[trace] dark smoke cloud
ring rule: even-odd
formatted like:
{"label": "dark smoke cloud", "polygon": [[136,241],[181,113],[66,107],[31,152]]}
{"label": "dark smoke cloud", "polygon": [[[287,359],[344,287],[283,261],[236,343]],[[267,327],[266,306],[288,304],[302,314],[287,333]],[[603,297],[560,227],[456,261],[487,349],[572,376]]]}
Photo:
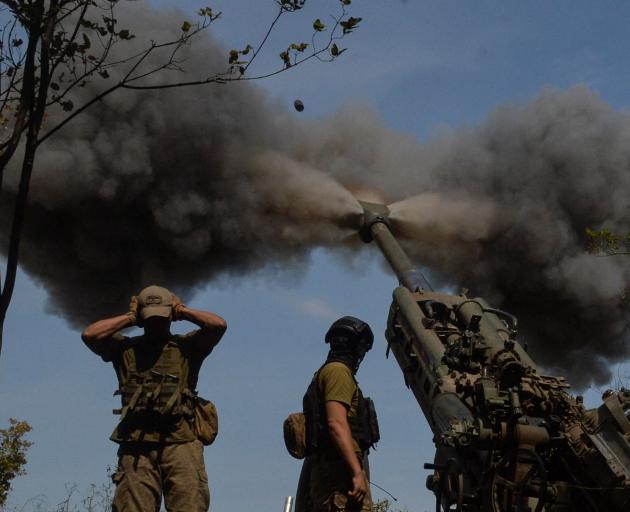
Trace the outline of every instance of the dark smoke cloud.
{"label": "dark smoke cloud", "polygon": [[[352,195],[339,183],[290,150],[296,127],[291,117],[257,88],[244,84],[151,92],[123,91],[108,98],[78,118],[39,151],[32,185],[31,202],[21,259],[22,267],[49,291],[51,310],[64,316],[76,327],[125,307],[130,295],[151,282],[162,283],[185,296],[215,276],[227,274],[238,276],[264,268],[295,268],[313,246],[334,245],[349,232],[347,217],[361,213]],[[121,47],[128,53],[142,49],[148,40],[164,41],[177,35],[183,16],[180,12],[155,12],[139,1],[125,5],[126,16],[119,16],[119,27],[131,26],[138,37]],[[155,77],[162,82],[210,75],[227,67],[227,51],[207,37],[192,49],[183,51],[187,73]],[[93,96],[104,81],[98,80],[84,88],[73,98],[76,105]],[[18,175],[13,171],[7,187],[15,189]],[[163,62],[164,55],[156,55],[146,65]],[[52,126],[59,115],[52,114],[47,123]]]}
{"label": "dark smoke cloud", "polygon": [[619,303],[630,282],[630,260],[624,256],[601,258],[589,254],[585,247],[585,228],[606,226],[624,233],[630,230],[627,206],[630,187],[630,115],[614,111],[586,88],[576,87],[565,92],[545,90],[530,105],[501,107],[478,127],[435,136],[419,149],[417,164],[422,171],[406,177],[410,186],[424,193],[392,205],[396,228],[414,241],[407,245],[416,257],[438,272],[442,283],[464,285],[520,316],[523,338],[529,341],[535,358],[548,368],[569,373],[572,381],[578,386],[610,380],[610,363],[628,358],[627,311]]}
{"label": "dark smoke cloud", "polygon": [[[477,127],[441,133],[420,144],[413,137],[391,131],[370,109],[346,108],[323,120],[300,122],[250,84],[156,92],[124,92],[101,102],[43,147],[38,156],[21,264],[50,294],[50,308],[77,326],[122,310],[130,294],[155,281],[185,295],[216,277],[242,278],[250,272],[301,268],[313,247],[346,247],[360,210],[349,191],[372,191],[393,205],[395,227],[416,259],[429,267],[440,285],[462,286],[519,315],[534,357],[549,368],[560,368],[580,385],[609,378],[609,364],[627,357],[625,314],[617,304],[630,279],[629,259],[595,258],[584,249],[584,231],[587,226],[630,230],[626,209],[630,187],[630,116],[612,110],[591,92],[580,86],[564,92],[546,89],[529,105],[501,107]],[[227,52],[208,38],[187,55],[186,70],[224,69]],[[132,3],[144,13],[136,16],[154,39],[162,39],[179,15],[149,11],[143,3]],[[95,92],[90,85],[78,93],[86,98]],[[15,188],[15,172],[7,183]],[[136,34],[146,33],[134,22]]]}

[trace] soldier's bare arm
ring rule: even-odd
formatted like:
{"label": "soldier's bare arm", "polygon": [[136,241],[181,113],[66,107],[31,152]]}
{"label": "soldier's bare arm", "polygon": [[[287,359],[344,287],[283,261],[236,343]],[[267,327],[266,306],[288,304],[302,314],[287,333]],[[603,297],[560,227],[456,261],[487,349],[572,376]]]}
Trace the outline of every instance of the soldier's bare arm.
{"label": "soldier's bare arm", "polygon": [[132,296],[130,302],[129,311],[125,314],[97,321],[87,327],[82,334],[82,339],[91,351],[109,360],[115,352],[121,340],[121,336],[116,336],[117,332],[125,328],[135,325],[137,321],[138,309],[138,301],[136,296]]}
{"label": "soldier's bare arm", "polygon": [[82,339],[89,349],[98,355],[107,356],[111,354],[115,349],[115,345],[120,342],[120,338],[115,336],[117,332],[134,324],[133,320],[126,314],[125,314],[101,320],[89,325],[82,333]]}
{"label": "soldier's bare arm", "polygon": [[346,405],[336,401],[326,401],[325,406],[326,411],[327,425],[330,437],[348,465],[352,473],[352,479],[353,489],[349,493],[349,497],[359,502],[362,502],[367,492],[367,483],[363,474],[361,465],[353,447],[351,429],[347,417],[347,410]]}
{"label": "soldier's bare arm", "polygon": [[211,312],[194,309],[180,303],[173,306],[173,320],[187,320],[197,325],[201,329],[194,335],[194,341],[198,348],[202,350],[211,350],[220,340],[224,334],[227,328],[227,323],[223,318]]}

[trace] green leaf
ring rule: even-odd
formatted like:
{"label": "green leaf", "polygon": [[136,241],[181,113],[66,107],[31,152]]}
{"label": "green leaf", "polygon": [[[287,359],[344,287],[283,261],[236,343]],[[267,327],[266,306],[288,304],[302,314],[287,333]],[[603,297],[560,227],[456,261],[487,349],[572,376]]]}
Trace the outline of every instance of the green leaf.
{"label": "green leaf", "polygon": [[292,66],[291,65],[290,56],[288,51],[284,51],[279,54],[280,58],[282,59],[284,63],[287,68]]}
{"label": "green leaf", "polygon": [[343,34],[346,34],[352,32],[352,29],[356,28],[358,25],[362,20],[362,18],[349,17],[348,20],[340,22],[341,27],[342,26],[343,30]]}
{"label": "green leaf", "polygon": [[123,29],[118,33],[118,37],[119,35],[120,39],[127,40],[133,39],[135,36],[131,34],[129,30],[125,29]]}
{"label": "green leaf", "polygon": [[309,45],[306,43],[300,43],[299,45],[295,43],[292,43],[290,46],[291,49],[296,51],[301,52],[305,51],[306,49]]}
{"label": "green leaf", "polygon": [[116,18],[111,18],[106,16],[102,16],[103,20],[105,23],[107,31],[108,32],[112,34],[114,33],[114,29],[117,22]]}
{"label": "green leaf", "polygon": [[213,12],[211,8],[210,7],[206,7],[199,10],[198,13],[201,16],[203,16],[211,18],[213,17]]}
{"label": "green leaf", "polygon": [[240,52],[242,55],[246,55],[250,53],[249,52],[253,50],[253,47],[249,44],[247,44],[246,48]]}
{"label": "green leaf", "polygon": [[346,51],[346,49],[339,49],[337,45],[335,44],[333,44],[330,50],[330,52],[333,57],[337,57],[341,55],[342,53]]}
{"label": "green leaf", "polygon": [[87,35],[84,32],[82,35],[84,44],[83,45],[84,49],[89,49],[91,46],[91,42]]}
{"label": "green leaf", "polygon": [[313,23],[313,29],[318,32],[324,31],[326,27],[321,21],[320,19],[316,19]]}
{"label": "green leaf", "polygon": [[70,43],[64,48],[64,52],[68,57],[72,58],[76,52],[78,48],[78,44],[74,43]]}
{"label": "green leaf", "polygon": [[236,63],[239,59],[239,53],[237,50],[233,49],[229,51],[229,63],[232,64]]}
{"label": "green leaf", "polygon": [[291,11],[291,12],[296,11],[302,9],[304,5],[306,0],[279,0],[279,4],[281,5],[284,10]]}
{"label": "green leaf", "polygon": [[192,26],[190,22],[186,21],[183,22],[181,29],[184,32],[188,32],[191,28]]}

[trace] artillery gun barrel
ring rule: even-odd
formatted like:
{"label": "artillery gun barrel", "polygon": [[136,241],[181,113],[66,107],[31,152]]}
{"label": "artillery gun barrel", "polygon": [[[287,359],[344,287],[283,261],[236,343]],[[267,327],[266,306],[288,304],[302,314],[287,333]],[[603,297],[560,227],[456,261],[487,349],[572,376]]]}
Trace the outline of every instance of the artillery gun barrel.
{"label": "artillery gun barrel", "polygon": [[367,202],[359,202],[364,209],[363,225],[360,232],[362,239],[366,242],[375,241],[399,280],[400,284],[413,292],[423,290],[431,291],[432,287],[423,275],[413,264],[392,234],[388,218],[389,210],[386,206]]}
{"label": "artillery gun barrel", "polygon": [[[398,304],[418,339],[424,339],[424,346],[437,367],[444,353],[444,346],[433,337],[421,336],[420,332],[427,333],[422,324],[423,316],[417,307],[415,293],[429,294],[434,290],[424,276],[411,261],[392,233],[389,217],[390,211],[385,205],[359,201],[364,210],[363,223],[359,233],[365,243],[375,241],[402,285],[394,291],[394,301]],[[499,316],[502,312],[490,307],[483,299],[477,298],[470,300],[460,301],[458,308],[463,318],[469,323],[475,315],[482,317],[480,324],[481,330],[494,352],[503,350],[504,343],[511,335]],[[536,364],[518,342],[515,348],[525,366],[536,368]],[[511,315],[503,314],[513,320],[512,328],[516,329],[516,319]]]}

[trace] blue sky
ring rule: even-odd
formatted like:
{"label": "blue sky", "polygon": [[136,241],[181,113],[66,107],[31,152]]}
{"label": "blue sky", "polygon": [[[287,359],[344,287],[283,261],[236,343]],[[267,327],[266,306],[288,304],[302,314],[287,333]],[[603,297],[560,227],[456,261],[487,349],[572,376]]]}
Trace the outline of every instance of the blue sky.
{"label": "blue sky", "polygon": [[[372,458],[372,479],[398,497],[400,505],[414,512],[433,509],[432,496],[425,490],[422,463],[432,459],[431,435],[411,394],[405,388],[394,360],[386,360],[382,334],[395,279],[388,273],[375,247],[369,247],[351,263],[317,250],[304,271],[244,276],[210,283],[194,297],[183,297],[191,306],[213,310],[228,320],[230,330],[202,369],[199,391],[217,403],[222,428],[217,443],[205,452],[214,511],[280,510],[285,496],[294,494],[300,465],[284,451],[280,426],[286,414],[300,408],[302,393],[326,352],[321,338],[330,322],[343,313],[368,319],[377,337],[374,350],[369,354],[358,376],[366,394],[374,397],[381,421],[382,440]],[[308,65],[258,84],[284,105],[300,97],[306,106],[303,118],[318,118],[352,102],[375,108],[390,126],[422,139],[437,130],[475,124],[501,103],[529,101],[545,86],[564,88],[579,83],[588,85],[618,110],[630,106],[629,34],[630,4],[577,1],[535,2],[354,0],[353,13],[364,18],[361,29],[344,42],[349,49],[337,63]],[[116,421],[110,410],[118,405],[111,394],[115,386],[114,372],[84,347],[77,331],[70,329],[63,320],[46,313],[46,293],[21,273],[6,328],[4,353],[0,362],[0,423],[11,417],[27,420],[34,426],[27,476],[16,481],[11,501],[15,507],[42,493],[53,504],[63,497],[65,483],[77,483],[80,489],[105,480],[105,467],[115,463],[115,445],[107,439]],[[213,30],[227,48],[258,40],[274,13],[273,0],[221,0],[211,5],[225,14]],[[278,48],[309,26],[313,19],[335,11],[337,0],[311,0],[292,26],[283,25],[271,41],[268,59],[277,61]],[[177,2],[180,8],[191,12],[208,2]],[[375,488],[376,498],[385,496]]]}

